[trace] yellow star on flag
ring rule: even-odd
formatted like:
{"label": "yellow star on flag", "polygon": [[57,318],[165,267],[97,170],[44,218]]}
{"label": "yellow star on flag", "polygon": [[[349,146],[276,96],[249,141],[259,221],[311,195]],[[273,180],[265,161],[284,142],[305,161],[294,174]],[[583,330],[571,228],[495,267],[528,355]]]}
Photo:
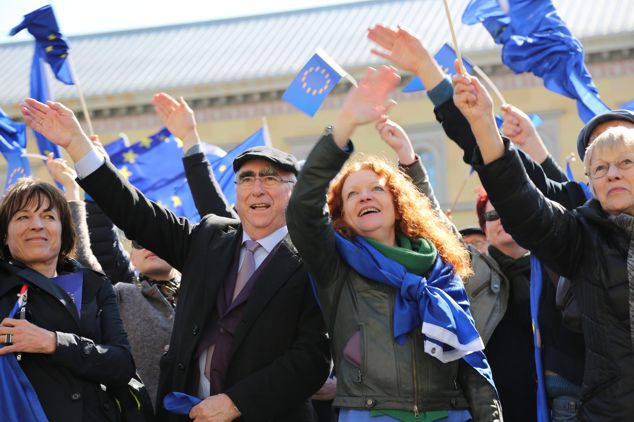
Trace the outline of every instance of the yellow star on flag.
{"label": "yellow star on flag", "polygon": [[152,143],[152,140],[149,138],[144,138],[140,140],[139,143],[142,147],[149,149]]}
{"label": "yellow star on flag", "polygon": [[180,138],[176,137],[174,139],[178,147],[179,148],[183,148],[183,142]]}
{"label": "yellow star on flag", "polygon": [[129,180],[129,177],[133,174],[128,170],[127,166],[122,166],[119,170],[120,174],[127,180]]}
{"label": "yellow star on flag", "polygon": [[182,204],[182,202],[179,196],[175,195],[173,196],[171,196],[172,203],[174,208],[180,207]]}
{"label": "yellow star on flag", "polygon": [[126,152],[123,155],[124,162],[130,163],[133,164],[138,156],[132,149],[131,149]]}
{"label": "yellow star on flag", "polygon": [[226,169],[227,168],[226,165],[223,164],[219,166],[219,170],[220,172],[224,172]]}

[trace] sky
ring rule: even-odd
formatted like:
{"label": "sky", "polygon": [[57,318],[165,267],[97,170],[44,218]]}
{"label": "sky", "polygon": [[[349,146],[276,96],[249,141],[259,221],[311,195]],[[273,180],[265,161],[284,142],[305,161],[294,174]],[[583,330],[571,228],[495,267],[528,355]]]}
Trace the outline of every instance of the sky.
{"label": "sky", "polygon": [[363,0],[336,1],[332,0],[180,0],[164,2],[152,0],[0,0],[0,43],[31,39],[26,30],[13,37],[8,37],[8,32],[22,21],[24,15],[47,4],[52,4],[62,33],[66,36],[137,28],[158,26],[268,13],[346,3],[355,3]]}

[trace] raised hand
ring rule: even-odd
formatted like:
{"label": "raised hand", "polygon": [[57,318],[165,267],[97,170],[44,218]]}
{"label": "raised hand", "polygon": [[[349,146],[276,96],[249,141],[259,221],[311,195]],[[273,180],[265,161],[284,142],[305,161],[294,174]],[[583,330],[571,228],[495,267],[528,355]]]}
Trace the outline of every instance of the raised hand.
{"label": "raised hand", "polygon": [[480,121],[485,118],[494,122],[493,111],[493,102],[489,94],[482,84],[474,77],[467,74],[463,75],[458,74],[453,77],[454,93],[454,102],[456,106],[462,113],[471,125]]}
{"label": "raised hand", "polygon": [[48,101],[46,105],[33,99],[29,98],[21,106],[21,111],[24,117],[26,124],[34,130],[40,133],[52,142],[66,149],[74,160],[77,161],[85,155],[92,147],[88,138],[82,129],[72,110],[57,102]]}
{"label": "raised hand", "polygon": [[501,108],[503,115],[502,133],[520,147],[524,146],[531,138],[538,136],[535,128],[529,116],[520,109],[510,104],[504,104]]}
{"label": "raised hand", "polygon": [[403,69],[416,74],[420,77],[426,88],[430,90],[437,86],[444,78],[445,74],[425,46],[420,37],[411,31],[401,26],[397,28],[392,28],[379,24],[372,26],[368,31],[368,38],[386,51],[371,49],[372,53],[389,61],[395,65]]}
{"label": "raised hand", "polygon": [[487,91],[478,79],[467,74],[463,75],[458,74],[454,76],[453,80],[454,90],[454,102],[456,106],[462,113],[468,121],[478,144],[484,163],[487,164],[501,157],[504,153],[504,146],[496,124],[493,112],[493,101]]}
{"label": "raised hand", "polygon": [[345,100],[334,127],[333,134],[336,143],[341,147],[345,145],[350,136],[357,127],[377,120],[384,116],[395,103],[389,97],[400,81],[400,77],[393,68],[383,65],[380,69],[368,68],[356,87],[351,90]]}
{"label": "raised hand", "polygon": [[401,126],[386,117],[384,117],[377,122],[375,126],[380,135],[382,140],[386,142],[397,154],[399,161],[402,165],[409,165],[416,161],[416,155],[410,139],[407,134]]}
{"label": "raised hand", "polygon": [[80,190],[79,186],[75,180],[77,176],[76,172],[68,165],[64,159],[60,158],[55,159],[52,153],[50,153],[47,158],[46,165],[53,179],[59,183],[64,187],[64,192],[65,196],[68,201],[80,201]]}
{"label": "raised hand", "polygon": [[168,94],[163,92],[153,95],[152,103],[161,121],[170,132],[182,140],[184,144],[184,152],[199,141],[196,123],[193,111],[182,97],[177,101]]}
{"label": "raised hand", "polygon": [[368,38],[386,51],[375,49],[371,50],[372,54],[379,56],[408,71],[414,73],[419,73],[421,65],[424,60],[433,60],[427,50],[418,36],[404,27],[392,28],[380,24],[376,24],[369,29],[367,34]]}
{"label": "raised hand", "polygon": [[548,157],[548,151],[544,143],[532,122],[529,116],[520,109],[510,104],[504,104],[501,108],[503,115],[503,124],[501,129],[503,134],[535,160],[536,162],[541,163]]}

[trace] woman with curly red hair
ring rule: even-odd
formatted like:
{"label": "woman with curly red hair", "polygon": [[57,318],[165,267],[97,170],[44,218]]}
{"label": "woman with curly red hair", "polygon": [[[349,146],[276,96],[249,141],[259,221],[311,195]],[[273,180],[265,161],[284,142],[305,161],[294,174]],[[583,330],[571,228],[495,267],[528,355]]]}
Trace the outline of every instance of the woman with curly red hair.
{"label": "woman with curly red hair", "polygon": [[[387,100],[400,79],[392,68],[384,67],[379,70],[369,69],[347,98],[333,128],[328,129],[309,155],[300,175],[287,209],[287,225],[292,239],[312,275],[329,332],[337,377],[337,393],[333,406],[340,408],[339,421],[481,421],[501,420],[500,408],[488,365],[482,351],[483,345],[468,308],[468,301],[461,278],[471,273],[467,251],[421,191],[427,180],[423,168],[410,143],[384,136],[386,114],[392,103]],[[375,121],[382,137],[399,156],[400,170],[382,160],[372,157],[346,163],[352,151],[351,135],[357,127]],[[326,193],[329,213],[324,212]]]}

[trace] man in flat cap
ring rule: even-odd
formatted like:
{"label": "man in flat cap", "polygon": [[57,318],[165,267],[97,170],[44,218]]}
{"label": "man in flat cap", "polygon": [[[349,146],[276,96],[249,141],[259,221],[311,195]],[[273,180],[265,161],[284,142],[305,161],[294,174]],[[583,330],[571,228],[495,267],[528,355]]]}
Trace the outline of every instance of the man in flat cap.
{"label": "man in flat cap", "polygon": [[[285,211],[298,171],[297,161],[292,155],[270,147],[253,148],[238,156],[233,164],[236,175],[236,210],[240,220],[209,214],[196,225],[149,200],[125,180],[111,164],[99,155],[77,122],[71,110],[58,103],[46,105],[38,104],[44,115],[40,128],[52,137],[52,141],[64,147],[75,162],[81,185],[127,237],[145,246],[182,273],[181,285],[169,350],[161,359],[159,386],[157,397],[157,416],[160,421],[190,420],[204,421],[277,421],[292,422],[313,421],[314,413],[308,399],[326,380],[331,366],[325,326],[302,261],[287,235]],[[153,101],[162,120],[173,118],[185,124],[177,134],[188,147],[199,143],[194,117],[184,100],[178,102],[165,95],[158,94]],[[163,399],[169,392],[182,392],[199,397],[204,400],[192,408],[189,417],[169,413],[162,407]],[[182,113],[191,113],[191,122],[181,121]]]}

